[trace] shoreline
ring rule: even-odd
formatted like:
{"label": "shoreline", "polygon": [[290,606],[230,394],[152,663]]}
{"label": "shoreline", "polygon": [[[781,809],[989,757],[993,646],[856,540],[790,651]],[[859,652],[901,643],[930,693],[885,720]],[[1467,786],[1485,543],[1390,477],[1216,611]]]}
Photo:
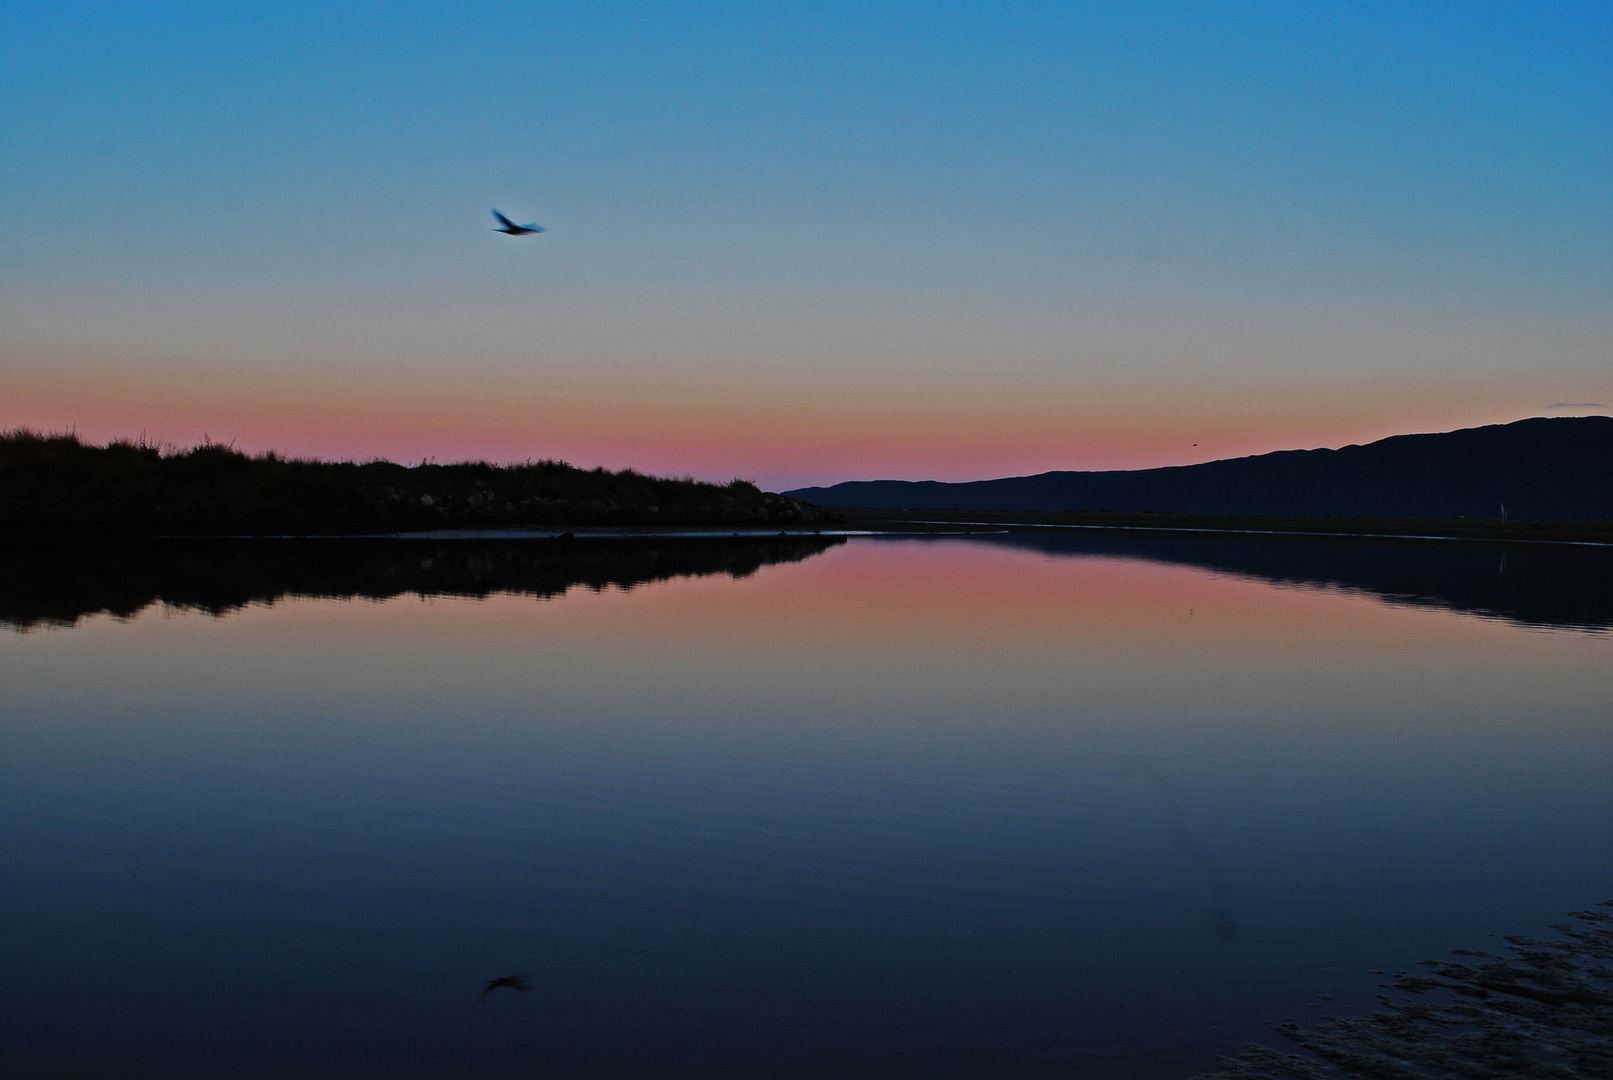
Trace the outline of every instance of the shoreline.
{"label": "shoreline", "polygon": [[434,529],[356,530],[286,527],[256,531],[156,531],[130,526],[44,524],[32,526],[10,523],[0,528],[0,548],[51,545],[89,546],[210,542],[361,541],[555,541],[621,539],[750,539],[786,537],[943,537],[1056,531],[1287,540],[1465,543],[1613,548],[1613,522],[1498,522],[1466,519],[1304,518],[1225,516],[1160,512],[1114,513],[1083,511],[891,511],[849,508],[836,511],[841,521],[829,526],[587,524],[450,526]]}
{"label": "shoreline", "polygon": [[1442,518],[1308,517],[1217,515],[1163,512],[1052,511],[981,511],[926,509],[894,511],[866,508],[836,508],[850,527],[888,532],[967,533],[986,528],[1010,532],[1055,530],[1216,535],[1281,539],[1376,540],[1435,542],[1456,541],[1613,547],[1613,521],[1514,521],[1503,524],[1492,519]]}

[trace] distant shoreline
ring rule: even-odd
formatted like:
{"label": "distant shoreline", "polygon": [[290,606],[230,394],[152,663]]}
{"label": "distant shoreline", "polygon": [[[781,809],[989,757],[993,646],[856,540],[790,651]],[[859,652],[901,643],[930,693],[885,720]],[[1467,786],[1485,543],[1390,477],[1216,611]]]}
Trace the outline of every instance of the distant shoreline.
{"label": "distant shoreline", "polygon": [[1569,546],[1613,549],[1613,522],[1508,522],[1456,519],[1202,515],[1141,512],[1132,514],[1095,511],[893,511],[865,508],[838,508],[832,520],[819,524],[728,525],[693,523],[674,526],[574,524],[512,525],[454,524],[441,527],[382,530],[265,529],[235,532],[212,530],[162,532],[109,526],[19,525],[14,522],[0,528],[0,547],[184,544],[199,541],[227,543],[352,541],[357,542],[549,542],[613,540],[721,541],[778,538],[939,538],[1003,533],[1090,532],[1257,540],[1374,541]]}
{"label": "distant shoreline", "polygon": [[1218,515],[1160,512],[954,510],[894,510],[851,507],[838,509],[852,529],[950,534],[984,528],[1018,531],[1056,529],[1211,534],[1327,539],[1465,541],[1613,546],[1613,521],[1513,521],[1503,524],[1492,519],[1444,518],[1399,518],[1348,516]]}
{"label": "distant shoreline", "polygon": [[[1538,472],[1554,454],[1575,466],[1556,497],[1513,503],[1513,519],[1450,513],[1243,512],[1141,509],[1018,509],[1007,507],[946,508],[945,497],[966,494],[980,485],[854,483],[840,488],[934,498],[928,505],[822,507],[796,493],[769,493],[742,479],[723,484],[576,467],[564,462],[421,464],[330,462],[245,454],[214,444],[168,453],[134,441],[90,446],[73,437],[18,431],[0,434],[0,543],[111,543],[140,540],[315,538],[545,539],[573,534],[680,537],[871,532],[923,534],[1060,529],[1294,538],[1613,545],[1613,479],[1602,480],[1600,440],[1613,434],[1608,424],[1536,420],[1439,436],[1395,437],[1361,451],[1391,450],[1401,465],[1410,448],[1471,462],[1468,441],[1541,444],[1530,468]],[[1269,459],[1330,462],[1336,458],[1284,454],[1227,463],[1269,471]],[[1565,517],[1518,511],[1560,504],[1589,510]],[[1541,449],[1548,436],[1557,440],[1552,454]],[[985,482],[992,490],[1024,481]]]}

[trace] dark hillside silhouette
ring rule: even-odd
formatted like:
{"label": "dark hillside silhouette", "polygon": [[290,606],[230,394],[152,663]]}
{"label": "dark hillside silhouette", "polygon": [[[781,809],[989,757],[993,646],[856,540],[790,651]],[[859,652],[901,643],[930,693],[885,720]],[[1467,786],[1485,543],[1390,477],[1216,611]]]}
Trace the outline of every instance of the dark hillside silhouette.
{"label": "dark hillside silhouette", "polygon": [[831,515],[739,480],[725,485],[650,477],[631,471],[584,470],[555,460],[501,467],[486,463],[404,466],[384,461],[360,463],[289,459],[273,454],[250,456],[216,444],[166,454],[146,445],[119,441],[103,447],[82,444],[76,437],[14,432],[0,436],[0,526],[13,531],[107,531],[139,534],[384,532],[444,528],[564,525],[622,525],[803,526],[834,520]]}
{"label": "dark hillside silhouette", "polygon": [[1510,518],[1544,520],[1613,520],[1613,417],[1539,418],[1444,433],[1405,435],[1339,449],[1293,450],[1186,466],[1129,471],[1051,472],[1031,476],[962,483],[891,481],[861,481],[793,490],[786,494],[820,506],[901,509],[1164,511],[1220,515],[1367,516],[1401,518],[1434,517],[1499,517],[1504,503]]}

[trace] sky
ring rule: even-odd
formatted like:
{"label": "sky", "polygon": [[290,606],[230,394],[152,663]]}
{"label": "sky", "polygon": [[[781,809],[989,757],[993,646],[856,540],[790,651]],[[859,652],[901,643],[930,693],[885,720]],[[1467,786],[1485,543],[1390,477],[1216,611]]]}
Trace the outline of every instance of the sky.
{"label": "sky", "polygon": [[[971,479],[1063,469],[1148,467],[1551,415],[1613,412],[1613,4],[834,4],[30,4],[0,6],[0,425],[331,457],[510,461],[543,458],[784,488],[856,478]],[[519,240],[494,233],[491,207],[549,230]]]}

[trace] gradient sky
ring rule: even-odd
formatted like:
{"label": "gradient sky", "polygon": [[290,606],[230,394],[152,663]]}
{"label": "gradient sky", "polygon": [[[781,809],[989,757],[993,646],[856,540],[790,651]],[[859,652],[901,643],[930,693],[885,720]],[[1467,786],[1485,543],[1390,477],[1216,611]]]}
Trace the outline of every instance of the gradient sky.
{"label": "gradient sky", "polygon": [[[1054,469],[1152,466],[1613,407],[1613,4],[1417,5],[1388,4],[650,5],[5,5],[0,11],[0,423],[190,444],[205,436],[249,449],[366,458],[548,458],[783,486],[868,477],[967,479]],[[490,206],[551,230],[519,241],[491,233]]]}

